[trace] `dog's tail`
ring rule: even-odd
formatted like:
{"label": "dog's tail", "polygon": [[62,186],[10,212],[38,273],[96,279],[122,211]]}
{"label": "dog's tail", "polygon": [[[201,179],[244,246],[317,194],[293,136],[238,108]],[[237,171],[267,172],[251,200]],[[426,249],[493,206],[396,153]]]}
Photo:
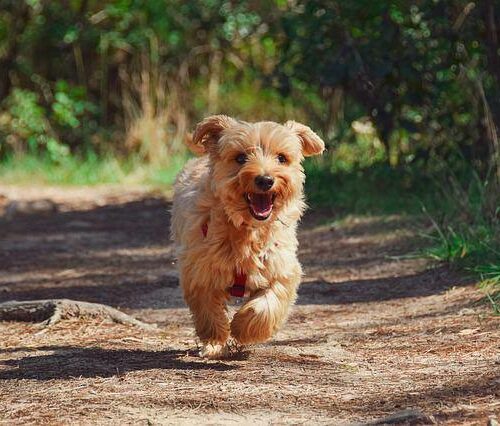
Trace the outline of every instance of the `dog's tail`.
{"label": "dog's tail", "polygon": [[193,141],[193,134],[191,133],[187,133],[184,142],[191,152],[197,156],[201,156],[205,154],[206,154],[205,147],[200,144],[195,144]]}

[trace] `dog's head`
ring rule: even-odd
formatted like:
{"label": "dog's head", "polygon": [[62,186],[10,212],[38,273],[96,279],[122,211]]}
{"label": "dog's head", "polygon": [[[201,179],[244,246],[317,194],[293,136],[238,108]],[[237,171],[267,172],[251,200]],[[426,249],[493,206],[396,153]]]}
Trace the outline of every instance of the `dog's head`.
{"label": "dog's head", "polygon": [[222,115],[217,115],[206,118],[198,124],[194,133],[192,143],[199,154],[202,150],[210,155],[212,178],[211,182],[212,190],[221,201],[226,213],[235,224],[248,223],[263,223],[277,218],[281,210],[293,203],[302,203],[304,174],[301,162],[305,156],[321,154],[324,149],[324,142],[308,127],[290,120],[283,125],[272,122],[247,123]]}

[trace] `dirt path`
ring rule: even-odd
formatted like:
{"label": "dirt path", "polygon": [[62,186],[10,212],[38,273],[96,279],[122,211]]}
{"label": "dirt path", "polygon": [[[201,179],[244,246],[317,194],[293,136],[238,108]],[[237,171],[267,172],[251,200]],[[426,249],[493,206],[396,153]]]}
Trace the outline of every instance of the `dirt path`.
{"label": "dirt path", "polygon": [[0,322],[0,423],[75,424],[91,423],[124,424],[271,423],[346,424],[371,421],[411,407],[421,413],[420,423],[485,424],[490,416],[500,416],[500,338],[498,318],[492,317],[487,306],[476,303],[482,296],[470,281],[445,268],[430,269],[423,260],[400,257],[416,249],[420,224],[400,217],[352,218],[334,226],[328,213],[312,212],[305,218],[300,235],[300,257],[306,273],[297,304],[286,327],[270,343],[253,348],[247,356],[231,361],[204,361],[196,356],[196,346],[188,313],[181,298],[168,232],[168,204],[162,197],[139,190],[106,189],[54,190],[2,188],[4,208],[11,198],[53,198],[59,206],[58,213],[13,214],[12,220],[0,219],[0,301],[57,298],[68,298],[110,304],[144,321],[161,325],[157,332],[90,319],[66,320],[46,330],[34,324]]}

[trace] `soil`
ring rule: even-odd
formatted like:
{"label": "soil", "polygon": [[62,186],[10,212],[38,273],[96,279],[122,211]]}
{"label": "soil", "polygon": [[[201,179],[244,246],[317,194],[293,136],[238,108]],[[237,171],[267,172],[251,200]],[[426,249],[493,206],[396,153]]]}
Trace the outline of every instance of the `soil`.
{"label": "soil", "polygon": [[[448,267],[433,264],[413,254],[426,242],[420,237],[427,224],[422,219],[399,216],[350,217],[338,222],[333,211],[310,211],[302,223],[300,234],[300,258],[306,271],[299,298],[287,325],[269,343],[255,346],[234,359],[213,362],[199,358],[189,314],[182,299],[169,235],[169,196],[139,188],[102,187],[73,189],[2,187],[0,193],[0,267],[0,301],[63,298],[108,304],[142,321],[159,324],[155,331],[94,318],[70,318],[47,328],[32,323],[0,322],[0,424],[297,424],[363,424],[400,414],[399,424],[483,424],[500,415],[500,344],[499,317],[495,317],[472,279]],[[45,200],[43,209],[29,208],[32,200]]]}

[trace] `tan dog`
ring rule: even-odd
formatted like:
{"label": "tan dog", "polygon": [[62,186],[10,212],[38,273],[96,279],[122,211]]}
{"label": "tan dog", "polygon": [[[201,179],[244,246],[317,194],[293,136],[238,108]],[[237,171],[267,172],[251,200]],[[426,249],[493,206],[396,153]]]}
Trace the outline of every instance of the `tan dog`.
{"label": "tan dog", "polygon": [[[194,152],[209,154],[188,162],[177,178],[172,213],[172,235],[176,245],[180,269],[180,279],[186,301],[192,313],[197,334],[204,345],[202,355],[213,359],[226,355],[228,339],[232,336],[239,344],[262,342],[270,338],[286,320],[290,306],[294,303],[302,272],[296,253],[298,244],[296,236],[297,223],[305,208],[303,197],[304,172],[301,163],[304,157],[323,153],[324,142],[307,126],[291,121],[283,125],[272,122],[247,123],[222,115],[205,118],[196,128],[191,144]],[[249,298],[229,322],[226,304],[231,295],[242,296],[244,292]]]}

